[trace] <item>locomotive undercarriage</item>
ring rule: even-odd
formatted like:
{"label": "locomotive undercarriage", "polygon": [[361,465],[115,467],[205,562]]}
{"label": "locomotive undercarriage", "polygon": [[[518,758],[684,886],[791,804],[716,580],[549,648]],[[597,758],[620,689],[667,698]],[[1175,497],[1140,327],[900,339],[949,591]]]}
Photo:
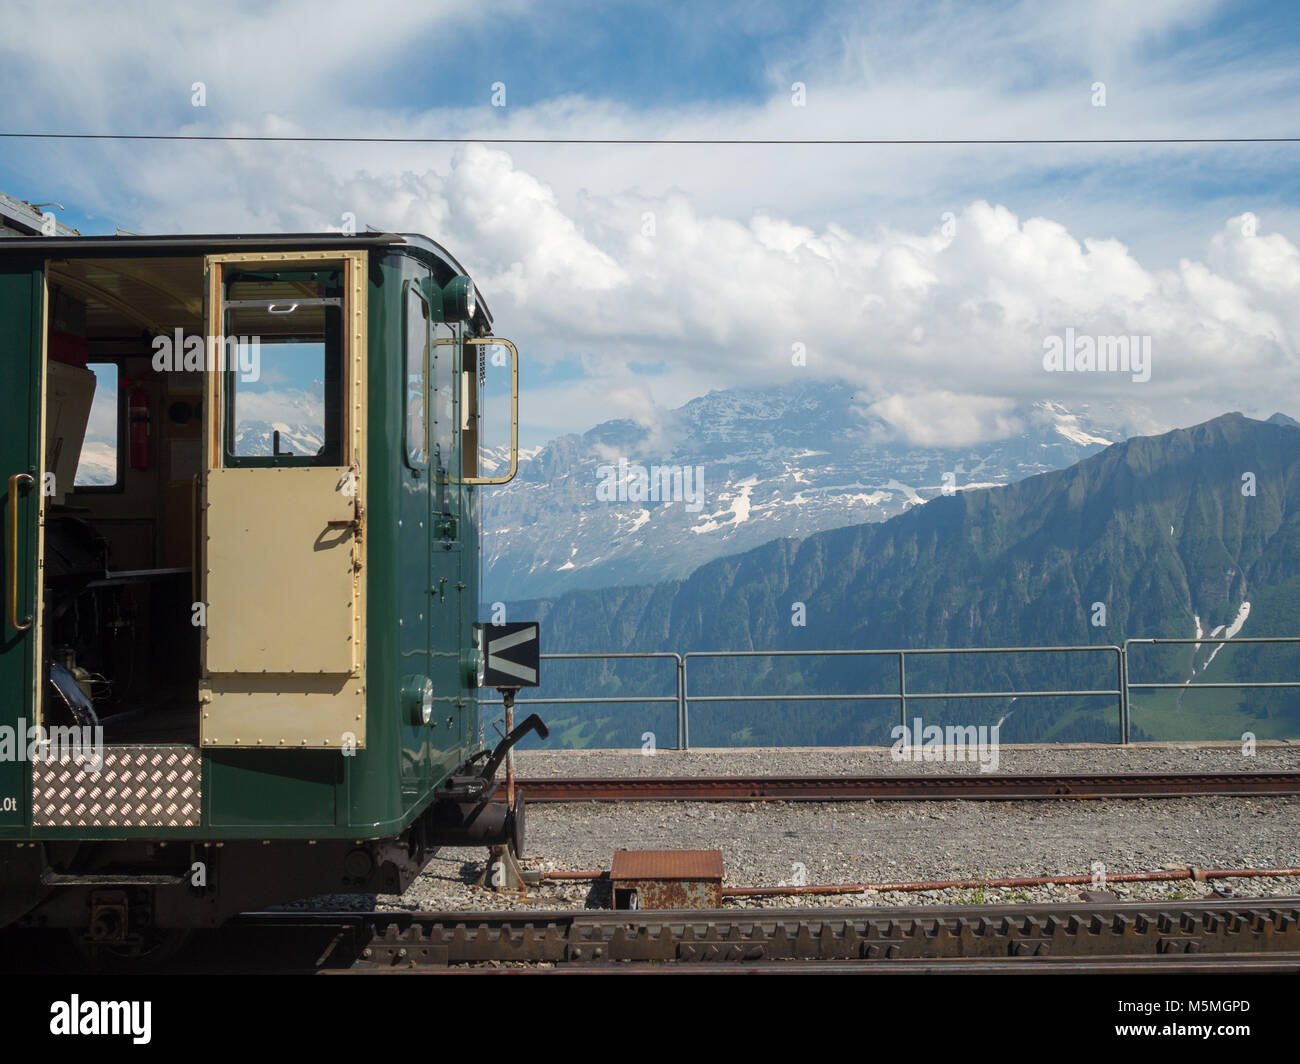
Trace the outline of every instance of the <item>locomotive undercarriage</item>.
{"label": "locomotive undercarriage", "polygon": [[221,842],[81,841],[0,844],[0,927],[13,923],[36,929],[68,928],[81,945],[122,956],[147,954],[167,932],[218,926],[240,913],[325,894],[402,894],[443,845],[507,846],[513,854],[522,845],[523,803],[520,795],[513,810],[507,810],[503,795],[495,794],[485,801],[464,801],[448,798],[435,803],[402,834],[387,839],[239,840]]}
{"label": "locomotive undercarriage", "polygon": [[510,863],[524,852],[524,801],[520,791],[511,806],[496,773],[510,748],[531,730],[546,738],[544,722],[534,713],[515,728],[492,751],[482,750],[446,780],[434,799],[402,834],[387,839],[249,840],[207,842],[131,840],[94,842],[77,840],[0,844],[0,928],[14,921],[30,928],[70,928],[81,945],[121,956],[147,955],[169,931],[218,926],[239,913],[322,894],[402,894],[441,846],[487,847]]}

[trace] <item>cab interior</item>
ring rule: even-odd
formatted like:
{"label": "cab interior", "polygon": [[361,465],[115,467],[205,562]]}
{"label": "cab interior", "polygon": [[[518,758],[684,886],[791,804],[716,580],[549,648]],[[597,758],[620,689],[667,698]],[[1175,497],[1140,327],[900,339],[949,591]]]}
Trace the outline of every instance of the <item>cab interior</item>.
{"label": "cab interior", "polygon": [[[41,724],[102,726],[105,744],[199,743],[200,627],[204,619],[199,578],[201,482],[210,412],[204,410],[205,367],[216,357],[228,356],[232,372],[244,366],[244,347],[214,353],[205,343],[203,257],[158,256],[122,258],[88,257],[48,262],[47,305],[43,515]],[[227,329],[260,337],[259,374],[229,378],[222,451],[225,465],[337,464],[342,430],[339,301],[323,282],[249,272],[223,292]]]}
{"label": "cab interior", "polygon": [[103,726],[105,743],[197,742],[198,729],[199,630],[191,622],[195,571],[197,482],[202,460],[202,374],[156,373],[152,362],[158,335],[203,334],[203,263],[201,258],[110,259],[88,258],[49,262],[47,270],[42,600],[42,724]]}

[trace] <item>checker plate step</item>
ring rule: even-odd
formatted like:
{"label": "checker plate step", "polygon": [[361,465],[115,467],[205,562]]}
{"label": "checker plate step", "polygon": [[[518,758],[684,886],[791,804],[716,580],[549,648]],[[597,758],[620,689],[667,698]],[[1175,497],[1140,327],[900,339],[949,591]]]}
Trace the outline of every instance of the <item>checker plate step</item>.
{"label": "checker plate step", "polygon": [[201,823],[202,756],[199,750],[191,747],[138,745],[104,748],[102,769],[94,773],[92,759],[84,755],[69,761],[33,761],[32,766],[32,827],[198,827]]}

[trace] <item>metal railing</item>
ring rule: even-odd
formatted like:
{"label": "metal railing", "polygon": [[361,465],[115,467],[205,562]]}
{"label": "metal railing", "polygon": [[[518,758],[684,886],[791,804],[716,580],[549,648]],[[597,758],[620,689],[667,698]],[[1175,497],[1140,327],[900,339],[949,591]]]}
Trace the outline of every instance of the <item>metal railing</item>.
{"label": "metal railing", "polygon": [[1291,682],[1254,681],[1194,683],[1190,680],[1180,683],[1133,683],[1128,679],[1130,647],[1137,646],[1227,644],[1239,645],[1262,644],[1300,644],[1300,637],[1203,637],[1199,638],[1138,638],[1125,640],[1122,650],[1123,681],[1125,705],[1121,742],[1128,743],[1129,737],[1127,721],[1130,692],[1137,690],[1201,690],[1234,689],[1239,690],[1300,688],[1300,681]]}
{"label": "metal railing", "polygon": [[1009,698],[1079,696],[1107,696],[1122,699],[1122,663],[1117,665],[1117,686],[1113,689],[989,692],[908,692],[907,686],[906,658],[919,656],[1098,651],[1114,652],[1119,662],[1123,653],[1119,646],[1087,645],[1088,646],[930,649],[800,651],[689,652],[684,656],[683,683],[685,684],[690,658],[794,657],[833,656],[892,657],[897,660],[898,690],[893,692],[847,695],[723,695],[690,697],[684,688],[682,694],[685,725],[679,736],[679,748],[689,748],[689,717],[687,708],[690,702],[798,701],[893,701],[899,703],[899,722],[907,726],[907,701],[968,698]]}
{"label": "metal railing", "polygon": [[[1129,675],[1131,646],[1223,644],[1300,644],[1300,637],[1262,637],[1244,638],[1206,637],[1202,638],[1176,638],[1128,639],[1121,645],[1090,644],[1061,646],[898,649],[870,649],[735,651],[574,653],[541,654],[543,660],[672,660],[675,664],[675,689],[673,694],[648,695],[518,698],[515,705],[612,704],[676,704],[676,749],[690,749],[690,707],[691,703],[806,702],[894,702],[899,704],[899,722],[907,726],[908,701],[1007,698],[1100,697],[1116,699],[1119,744],[1130,742],[1131,692],[1147,690],[1300,689],[1300,681],[1178,682],[1132,682]],[[907,689],[907,658],[959,655],[1042,654],[1046,653],[1091,654],[1115,654],[1116,683],[1114,687],[997,691],[916,691]],[[897,662],[897,686],[895,690],[870,692],[798,694],[783,693],[690,695],[689,690],[690,660],[711,659],[845,657],[892,658]],[[501,705],[501,699],[479,698],[480,706]]]}
{"label": "metal railing", "polygon": [[[519,698],[513,703],[517,706],[531,705],[618,703],[653,704],[674,703],[677,708],[677,744],[679,749],[686,749],[682,739],[688,732],[688,722],[686,718],[684,661],[682,656],[674,652],[615,652],[611,653],[545,653],[540,655],[541,660],[633,660],[672,659],[676,664],[675,676],[676,690],[672,696],[598,696],[547,698],[539,699]],[[503,705],[503,700],[478,698],[479,705]]]}

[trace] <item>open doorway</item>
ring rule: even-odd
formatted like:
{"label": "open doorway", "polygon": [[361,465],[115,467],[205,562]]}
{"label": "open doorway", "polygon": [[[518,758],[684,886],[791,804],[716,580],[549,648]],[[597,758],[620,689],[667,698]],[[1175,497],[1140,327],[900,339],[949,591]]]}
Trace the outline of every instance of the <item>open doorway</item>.
{"label": "open doorway", "polygon": [[198,364],[189,372],[182,357],[186,339],[203,334],[203,262],[200,257],[70,258],[48,264],[44,425],[41,724],[101,726],[107,744],[198,743],[199,728],[200,629],[195,625],[198,495],[203,456],[203,371]]}

